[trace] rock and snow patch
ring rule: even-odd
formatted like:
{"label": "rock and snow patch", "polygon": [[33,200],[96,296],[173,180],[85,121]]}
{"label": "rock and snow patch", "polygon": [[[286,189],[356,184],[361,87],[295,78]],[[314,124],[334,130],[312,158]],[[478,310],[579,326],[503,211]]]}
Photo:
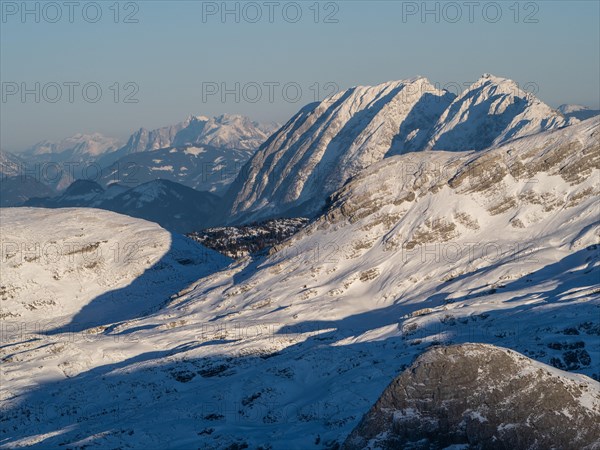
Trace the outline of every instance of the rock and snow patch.
{"label": "rock and snow patch", "polygon": [[421,356],[386,388],[379,399],[343,444],[343,450],[387,448],[429,449],[463,445],[469,448],[515,448],[526,449],[549,448],[574,448],[591,450],[600,448],[600,383],[583,376],[576,376],[552,368],[505,348],[480,344],[463,344],[454,346],[433,348]]}

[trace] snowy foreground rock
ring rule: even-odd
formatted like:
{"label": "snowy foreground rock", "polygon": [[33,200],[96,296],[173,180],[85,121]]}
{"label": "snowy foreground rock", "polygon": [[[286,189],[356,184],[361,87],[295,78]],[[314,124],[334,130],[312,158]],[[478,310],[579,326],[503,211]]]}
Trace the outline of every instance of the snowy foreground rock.
{"label": "snowy foreground rock", "polygon": [[[84,263],[48,262],[47,267],[24,252],[22,262],[5,254],[2,260],[3,309],[1,355],[1,398],[0,447],[69,448],[335,449],[343,443],[393,379],[433,346],[478,342],[508,348],[544,364],[599,380],[600,376],[600,258],[598,228],[600,157],[600,119],[591,119],[575,125],[522,138],[486,150],[458,152],[427,151],[391,156],[359,173],[334,194],[325,212],[265,256],[230,262],[190,241],[183,241],[148,222],[93,210],[3,209],[2,236],[27,242],[86,242],[106,247],[142,240],[139,261],[121,265],[108,260],[88,269]],[[568,387],[556,416],[569,425],[576,417],[575,392]],[[61,326],[35,328],[41,318],[56,318]],[[582,391],[581,404],[593,405],[595,393]],[[522,360],[524,378],[530,377],[530,361]],[[195,254],[208,263],[194,265]],[[93,310],[91,323],[83,319]]]}
{"label": "snowy foreground rock", "polygon": [[570,374],[536,362],[515,352],[495,346],[479,344],[463,344],[452,346],[434,348],[420,357],[387,387],[379,399],[348,438],[343,446],[344,450],[381,449],[429,449],[446,448],[453,445],[457,448],[574,449],[600,449],[600,384],[584,376]]}

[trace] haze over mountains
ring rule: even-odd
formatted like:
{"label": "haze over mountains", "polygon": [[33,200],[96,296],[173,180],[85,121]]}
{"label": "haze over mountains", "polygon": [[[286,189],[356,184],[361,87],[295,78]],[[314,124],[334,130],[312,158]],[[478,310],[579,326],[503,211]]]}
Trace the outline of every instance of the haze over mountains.
{"label": "haze over mountains", "polygon": [[39,160],[52,160],[57,162],[64,161],[75,161],[79,159],[91,159],[108,152],[113,152],[122,146],[122,142],[120,142],[116,139],[105,136],[99,133],[85,134],[80,133],[57,142],[42,141],[23,151],[22,156]]}
{"label": "haze over mountains", "polygon": [[[17,189],[3,190],[3,206],[15,206],[35,197],[53,196],[54,190],[63,191],[76,179],[85,179],[99,183],[105,188],[114,182],[130,188],[159,179],[170,180],[198,190],[219,193],[226,189],[244,164],[277,124],[260,124],[242,116],[222,115],[214,118],[192,116],[178,124],[150,131],[142,128],[133,134],[125,145],[117,147],[114,139],[104,137],[99,134],[75,136],[56,143],[42,142],[25,151],[19,156],[2,151],[1,174],[6,186],[18,183],[10,179],[18,176],[22,185],[18,195],[11,194]],[[46,190],[40,188],[39,183],[49,186]],[[48,203],[60,207],[55,199]]]}
{"label": "haze over mountains", "polygon": [[190,116],[184,121],[175,125],[152,130],[142,128],[132,135],[124,148],[129,153],[154,150],[164,148],[198,144],[252,151],[262,144],[273,130],[277,128],[277,123],[260,123],[252,121],[247,117],[236,115],[224,114],[213,118],[209,118],[205,116]]}
{"label": "haze over mountains", "polygon": [[594,109],[584,106],[580,105],[568,104],[562,104],[557,110],[562,113],[566,117],[574,117],[580,120],[586,120],[590,118],[595,116],[600,115],[600,109]]}
{"label": "haze over mountains", "polygon": [[115,152],[104,156],[99,162],[103,166],[109,165],[119,159],[135,153],[146,152],[175,147],[183,148],[188,147],[201,147],[205,145],[212,148],[232,149],[250,152],[254,152],[278,126],[274,123],[261,123],[255,122],[244,116],[224,114],[217,117],[211,118],[203,116],[190,116],[184,121],[174,125],[152,130],[142,128],[131,135],[126,145]]}
{"label": "haze over mountains", "polygon": [[[37,181],[44,183],[57,190],[64,190],[76,179],[95,175],[82,170],[85,165],[94,162],[104,154],[114,152],[123,145],[119,140],[105,136],[99,133],[87,134],[80,133],[57,142],[42,141],[25,150],[19,155],[25,166],[33,166],[39,168],[38,172],[43,173],[43,177],[39,176]],[[19,171],[26,174],[33,173],[23,169]]]}

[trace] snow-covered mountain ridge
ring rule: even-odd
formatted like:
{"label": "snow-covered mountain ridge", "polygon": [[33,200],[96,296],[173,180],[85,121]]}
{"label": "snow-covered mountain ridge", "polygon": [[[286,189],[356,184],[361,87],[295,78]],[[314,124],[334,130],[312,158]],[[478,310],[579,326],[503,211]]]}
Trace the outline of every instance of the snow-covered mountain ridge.
{"label": "snow-covered mountain ridge", "polygon": [[33,198],[24,203],[24,206],[51,208],[80,207],[96,208],[113,211],[133,217],[145,219],[159,224],[166,229],[180,233],[190,232],[213,224],[219,219],[220,205],[220,198],[208,192],[198,191],[178,183],[162,179],[156,179],[131,188],[115,183],[104,189],[96,182],[84,180],[77,180],[62,194],[56,197],[48,198]]}
{"label": "snow-covered mountain ridge", "polygon": [[578,120],[566,118],[523,90],[514,81],[486,74],[457,97],[446,91],[439,91],[424,77],[386,83],[371,87],[356,87],[337,94],[318,104],[309,105],[303,109],[269,139],[253,157],[230,188],[229,197],[232,215],[239,220],[253,220],[280,215],[296,215],[314,216],[320,212],[328,195],[341,187],[346,181],[374,163],[393,155],[430,149],[456,151],[479,150],[547,130],[561,128]]}
{"label": "snow-covered mountain ridge", "polygon": [[274,123],[258,123],[244,116],[228,114],[224,114],[219,116],[211,118],[203,116],[190,116],[184,121],[173,125],[151,130],[141,128],[131,135],[127,143],[121,148],[112,154],[106,156],[100,160],[101,165],[107,166],[119,159],[129,155],[141,152],[150,152],[171,147],[189,147],[206,145],[211,147],[254,152],[269,136],[279,126]]}
{"label": "snow-covered mountain ridge", "polygon": [[563,104],[556,109],[566,117],[574,117],[579,120],[586,120],[590,118],[595,116],[600,115],[600,109],[593,109],[589,107],[581,105],[571,104]]}
{"label": "snow-covered mountain ridge", "polygon": [[87,134],[79,133],[73,136],[63,139],[57,142],[53,142],[46,140],[38,143],[27,149],[23,153],[24,156],[31,157],[38,159],[46,159],[51,155],[51,160],[55,162],[66,161],[74,161],[90,159],[97,157],[105,153],[117,150],[122,144],[119,140],[114,138],[105,136],[100,133]]}
{"label": "snow-covered mountain ridge", "polygon": [[197,190],[211,192],[217,194],[222,194],[236,177],[243,166],[252,155],[251,151],[205,145],[188,145],[180,147],[169,147],[156,150],[127,154],[106,167],[97,181],[104,186],[108,186],[113,183],[118,183],[131,187],[160,178],[180,183]]}
{"label": "snow-covered mountain ridge", "polygon": [[[479,150],[506,142],[510,140],[565,126],[569,123],[561,114],[553,110],[530,93],[522,90],[517,83],[512,80],[485,74],[458,97],[454,101],[440,118],[433,131],[433,135],[425,148],[454,151],[469,150]],[[571,123],[578,122],[574,119]]]}

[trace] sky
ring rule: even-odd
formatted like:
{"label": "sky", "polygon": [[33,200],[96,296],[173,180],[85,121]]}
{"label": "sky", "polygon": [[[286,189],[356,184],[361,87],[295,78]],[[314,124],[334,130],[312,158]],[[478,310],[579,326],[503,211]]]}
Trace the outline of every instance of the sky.
{"label": "sky", "polygon": [[424,76],[434,83],[455,93],[487,72],[512,79],[553,107],[572,102],[600,109],[600,1],[479,2],[328,1],[283,2],[124,1],[70,2],[1,1],[0,31],[0,77],[2,92],[0,107],[0,148],[17,152],[43,140],[58,140],[77,133],[98,132],[126,140],[129,134],[140,127],[154,128],[180,122],[191,114],[211,116],[227,113],[247,115],[254,120],[284,122],[303,106],[347,87]]}

